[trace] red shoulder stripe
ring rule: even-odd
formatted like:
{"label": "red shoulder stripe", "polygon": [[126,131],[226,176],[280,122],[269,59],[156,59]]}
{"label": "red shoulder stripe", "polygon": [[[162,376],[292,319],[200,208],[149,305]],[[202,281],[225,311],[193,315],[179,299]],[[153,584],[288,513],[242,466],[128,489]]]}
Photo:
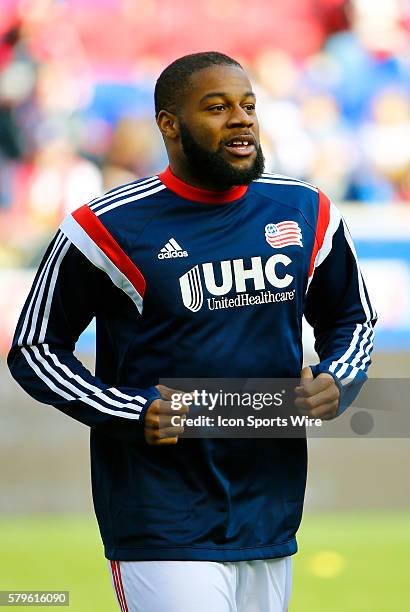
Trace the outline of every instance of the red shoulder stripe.
{"label": "red shoulder stripe", "polygon": [[143,275],[111,235],[92,210],[86,204],[72,213],[73,217],[86,233],[114,264],[128,279],[143,299],[146,287],[146,282]]}
{"label": "red shoulder stripe", "polygon": [[309,271],[309,279],[313,273],[315,260],[318,252],[322,247],[327,229],[329,225],[330,217],[330,200],[324,193],[319,190],[318,193],[318,213],[316,227],[314,244],[311,256]]}

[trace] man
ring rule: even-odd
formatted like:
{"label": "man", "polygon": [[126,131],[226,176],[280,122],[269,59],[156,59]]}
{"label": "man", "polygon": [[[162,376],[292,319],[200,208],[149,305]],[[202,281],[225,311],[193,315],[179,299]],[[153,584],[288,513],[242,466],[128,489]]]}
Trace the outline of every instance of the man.
{"label": "man", "polygon": [[[171,405],[172,390],[157,384],[162,377],[265,378],[300,378],[296,406],[313,417],[332,418],[345,407],[352,384],[365,379],[370,360],[375,314],[369,302],[350,237],[337,210],[317,188],[296,179],[265,173],[259,137],[254,95],[249,79],[239,64],[228,56],[211,52],[183,57],[167,67],[158,79],[155,92],[156,119],[169,156],[169,168],[161,174],[120,187],[76,210],[64,221],[46,253],[22,313],[8,361],[13,375],[34,398],[52,405],[91,427],[92,480],[95,509],[121,610],[152,612],[252,612],[281,612],[287,609],[291,580],[290,556],[296,552],[295,534],[301,520],[306,474],[306,443],[304,439],[178,439],[184,429],[172,421],[172,414],[186,414],[186,405],[174,412]],[[96,376],[92,376],[73,355],[76,340],[94,316],[97,325]],[[301,325],[303,312],[314,328],[320,364],[302,370]]]}

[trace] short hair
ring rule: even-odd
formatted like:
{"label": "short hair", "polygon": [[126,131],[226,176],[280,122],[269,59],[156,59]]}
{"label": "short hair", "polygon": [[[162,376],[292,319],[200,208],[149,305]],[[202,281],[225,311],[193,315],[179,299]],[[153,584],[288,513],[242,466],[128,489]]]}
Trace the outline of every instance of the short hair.
{"label": "short hair", "polygon": [[234,66],[243,70],[241,65],[234,59],[224,54],[217,52],[202,52],[184,56],[176,60],[165,68],[156,82],[154,96],[156,118],[161,110],[165,110],[175,113],[178,109],[178,100],[184,92],[187,87],[191,75],[200,70],[213,66],[223,66],[221,65]]}

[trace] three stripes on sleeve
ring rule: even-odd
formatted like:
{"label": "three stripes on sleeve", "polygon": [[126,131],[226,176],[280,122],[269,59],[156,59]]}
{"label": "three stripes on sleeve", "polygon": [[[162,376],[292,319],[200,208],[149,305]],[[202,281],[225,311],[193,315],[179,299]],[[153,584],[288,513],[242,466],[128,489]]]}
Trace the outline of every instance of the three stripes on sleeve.
{"label": "three stripes on sleeve", "polygon": [[[106,415],[138,421],[142,412],[159,394],[152,388],[126,392],[122,389],[105,385],[88,371],[74,356],[71,347],[66,347],[67,339],[63,330],[60,338],[49,338],[50,319],[53,315],[53,300],[58,300],[60,284],[65,282],[62,276],[62,264],[66,257],[71,258],[70,271],[77,276],[78,286],[75,290],[80,294],[89,290],[86,281],[82,284],[81,270],[90,263],[108,274],[114,284],[125,292],[133,301],[137,309],[141,314],[146,280],[98,219],[99,215],[136,197],[145,197],[166,187],[154,176],[141,184],[122,187],[99,199],[89,206],[82,207],[66,218],[49,247],[41,264],[19,320],[11,352],[8,360],[11,371],[37,400],[71,410],[73,403],[82,407],[83,416],[81,420],[90,424],[95,424]],[[65,305],[70,311],[70,304]],[[72,301],[77,299],[73,294]]]}

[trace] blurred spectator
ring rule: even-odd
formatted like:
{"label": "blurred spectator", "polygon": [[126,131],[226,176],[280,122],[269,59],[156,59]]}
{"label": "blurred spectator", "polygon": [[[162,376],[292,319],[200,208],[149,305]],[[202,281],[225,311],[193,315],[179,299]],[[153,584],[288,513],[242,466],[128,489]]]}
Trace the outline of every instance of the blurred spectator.
{"label": "blurred spectator", "polygon": [[158,154],[161,149],[160,135],[153,120],[125,118],[118,123],[112,137],[111,143],[107,151],[103,171],[105,189],[110,189],[120,184],[153,174],[161,167]]}
{"label": "blurred spectator", "polygon": [[16,161],[22,159],[26,151],[26,143],[18,115],[18,109],[29,98],[32,93],[35,81],[34,66],[22,39],[20,24],[15,23],[4,35],[0,41],[0,208],[10,208],[14,202],[14,186],[19,168]]}
{"label": "blurred spectator", "polygon": [[398,90],[381,91],[374,99],[371,118],[360,127],[359,140],[363,149],[363,154],[373,172],[392,185],[393,191],[398,191],[400,182],[410,163],[410,110],[408,101],[404,93]]}
{"label": "blurred spectator", "polygon": [[28,212],[36,221],[53,230],[63,217],[83,203],[88,201],[102,193],[102,179],[101,172],[97,166],[90,161],[79,156],[67,138],[57,137],[45,143],[39,149],[35,158],[35,167],[28,190],[27,199]]}
{"label": "blurred spectator", "polygon": [[358,166],[359,158],[355,146],[355,139],[351,128],[347,122],[342,116],[336,100],[328,92],[309,96],[305,98],[301,107],[304,129],[310,139],[313,153],[306,174],[310,181],[320,186],[337,201],[345,199],[348,192],[350,177]]}

